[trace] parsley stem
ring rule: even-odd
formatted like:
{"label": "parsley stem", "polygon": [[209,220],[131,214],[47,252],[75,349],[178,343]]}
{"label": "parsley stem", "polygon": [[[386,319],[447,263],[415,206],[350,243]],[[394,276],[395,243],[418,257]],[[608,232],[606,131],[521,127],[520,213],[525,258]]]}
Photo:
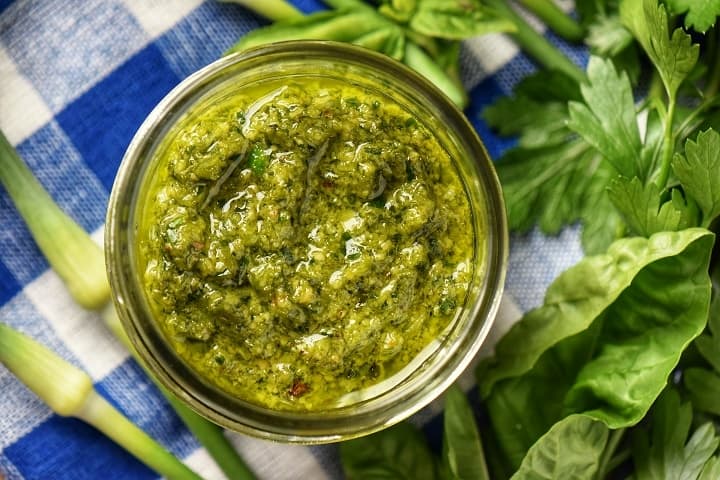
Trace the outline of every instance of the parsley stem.
{"label": "parsley stem", "polygon": [[542,35],[536,31],[518,14],[507,4],[506,0],[488,0],[488,5],[492,7],[503,16],[514,23],[517,28],[516,32],[507,33],[521,49],[538,63],[549,70],[558,70],[568,75],[579,82],[583,82],[586,78],[585,73],[564,54],[554,46]]}
{"label": "parsley stem", "polygon": [[415,70],[441,90],[460,108],[464,108],[468,103],[468,99],[466,91],[445,71],[421,48],[411,41],[407,41],[403,61],[406,65]]}
{"label": "parsley stem", "polygon": [[326,5],[332,8],[337,9],[354,9],[361,8],[370,9],[371,7],[359,0],[322,0]]}
{"label": "parsley stem", "polygon": [[0,362],[54,411],[58,415],[75,417],[82,420],[96,428],[142,462],[163,476],[172,479],[202,480],[199,476],[134,424],[114,407],[94,389],[92,380],[87,373],[64,359],[37,341],[5,324],[0,323]]}
{"label": "parsley stem", "polygon": [[671,163],[674,151],[674,139],[672,133],[672,128],[676,101],[673,95],[668,101],[668,108],[664,126],[662,152],[662,156],[659,173],[657,177],[656,185],[660,188],[661,192],[664,189],[669,177]]}
{"label": "parsley stem", "polygon": [[85,308],[93,310],[99,309],[110,300],[110,289],[105,270],[105,260],[101,249],[77,223],[58,206],[6,138],[0,130],[0,182],[6,190],[26,224],[36,243],[50,264],[63,281],[77,303]]}
{"label": "parsley stem", "polygon": [[[179,401],[172,393],[167,390],[158,382],[154,381],[160,391],[177,414],[200,443],[208,452],[229,480],[256,480],[255,475],[237,453],[225,436],[221,427],[203,418]],[[110,304],[102,311],[102,316],[109,329],[128,350],[133,356],[136,361],[150,378],[154,379],[132,345],[121,323],[114,305]]]}
{"label": "parsley stem", "polygon": [[[63,281],[77,303],[87,309],[111,311],[113,315],[105,313],[103,318],[111,331],[122,341],[125,334],[118,322],[113,325],[114,307],[107,278],[103,251],[80,226],[58,206],[0,130],[0,182],[5,188],[21,216],[26,223],[35,241],[53,269]],[[218,427],[184,407],[178,414],[230,479],[246,480],[252,476],[242,476],[243,461],[234,450]],[[179,403],[168,397],[170,404],[175,408]],[[233,466],[225,471],[225,465]]]}
{"label": "parsley stem", "polygon": [[290,3],[284,0],[220,0],[226,3],[236,3],[272,21],[277,21],[290,20],[302,17],[303,13]]}
{"label": "parsley stem", "polygon": [[572,18],[561,9],[551,0],[519,0],[521,4],[533,13],[547,25],[551,29],[556,33],[567,40],[573,42],[578,42],[582,40],[584,36],[584,29]]}

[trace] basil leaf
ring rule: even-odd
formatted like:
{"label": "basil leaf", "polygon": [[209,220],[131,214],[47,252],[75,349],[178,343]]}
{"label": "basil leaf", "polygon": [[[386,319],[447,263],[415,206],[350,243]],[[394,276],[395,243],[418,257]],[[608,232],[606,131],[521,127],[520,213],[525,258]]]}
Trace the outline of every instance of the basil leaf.
{"label": "basil leaf", "polygon": [[530,447],[567,413],[564,404],[565,398],[581,368],[590,358],[600,330],[600,322],[596,322],[579,335],[572,336],[546,352],[532,369],[523,375],[501,381],[493,388],[492,393],[485,401],[497,445],[500,451],[497,455],[503,457],[499,463],[509,465],[514,469],[518,468]]}
{"label": "basil leaf", "polygon": [[[705,329],[711,292],[708,268],[715,236],[703,229],[689,229],[677,233],[664,232],[653,235],[646,244],[649,250],[664,249],[682,238],[689,241],[680,253],[660,259],[639,271],[628,288],[605,310],[600,318],[602,330],[598,338],[600,348],[593,355],[592,360],[583,366],[565,400],[565,408],[572,412],[583,412],[603,421],[611,428],[620,428],[634,424],[642,418],[660,393],[685,348]],[[628,251],[626,260],[632,259],[632,252]]]}
{"label": "basil leaf", "polygon": [[[709,281],[707,277],[707,252],[712,246],[712,234],[704,229],[693,228],[679,232],[658,233],[649,239],[631,238],[618,240],[609,248],[606,254],[586,257],[563,273],[547,288],[544,305],[527,313],[496,345],[494,356],[480,363],[477,374],[482,396],[487,398],[497,381],[522,375],[533,367],[542,354],[563,340],[584,331],[628,289],[630,294],[638,287],[632,283],[641,272],[646,271],[649,285],[655,287],[652,276],[657,273],[657,278],[667,280],[667,287],[657,286],[662,293],[661,303],[684,302],[682,297],[664,295],[676,293],[670,290],[671,283],[683,285],[688,282],[688,277],[678,277],[677,272],[668,271],[668,278],[662,277],[667,269],[661,260],[668,259],[672,263],[681,262],[684,269],[696,275],[703,288],[698,294],[698,300],[709,301]],[[706,267],[704,271],[684,262],[686,257]]]}
{"label": "basil leaf", "polygon": [[649,431],[644,427],[633,431],[633,458],[636,468],[635,477],[639,480],[663,480],[667,479],[694,480],[700,475],[706,463],[717,449],[720,439],[716,436],[713,425],[709,422],[702,425],[688,438],[692,420],[692,411],[689,403],[681,404],[679,394],[673,389],[668,389],[659,398],[651,413],[652,420]]}
{"label": "basil leaf", "polygon": [[387,480],[396,479],[419,480],[433,480],[437,478],[435,460],[428,447],[422,433],[409,423],[404,422],[372,435],[340,443],[340,457],[347,480]]}
{"label": "basil leaf", "polygon": [[665,385],[683,350],[704,329],[710,297],[710,284],[707,270],[714,236],[705,229],[690,229],[679,232],[664,232],[653,235],[650,239],[631,238],[615,241],[606,254],[587,257],[563,273],[548,289],[544,305],[526,314],[497,344],[494,357],[481,363],[476,373],[498,442],[510,463],[517,466],[533,443],[557,421],[570,413],[582,413],[602,421],[611,428],[620,428],[635,424],[643,417]]}
{"label": "basil leaf", "polygon": [[512,476],[512,480],[550,480],[554,479],[573,480],[584,480],[593,478],[597,471],[608,437],[608,429],[603,423],[583,415],[570,415],[557,423],[532,446],[523,460],[518,471]]}
{"label": "basil leaf", "polygon": [[444,432],[442,462],[443,477],[452,480],[489,480],[485,458],[475,418],[463,391],[456,386],[452,386],[447,392],[445,397],[444,418]]}
{"label": "basil leaf", "polygon": [[716,456],[709,459],[704,466],[698,480],[717,480],[720,476],[720,458]]}

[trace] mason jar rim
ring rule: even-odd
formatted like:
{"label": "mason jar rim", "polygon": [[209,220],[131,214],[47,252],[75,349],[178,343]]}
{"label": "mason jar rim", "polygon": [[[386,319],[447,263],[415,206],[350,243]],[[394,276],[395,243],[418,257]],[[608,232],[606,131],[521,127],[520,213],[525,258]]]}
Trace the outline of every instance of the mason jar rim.
{"label": "mason jar rim", "polygon": [[[384,55],[350,44],[322,41],[290,41],[273,43],[223,57],[191,75],[179,84],[154,108],[137,131],[123,158],[110,195],[105,231],[106,263],[118,315],[135,349],[150,371],[163,386],[198,413],[225,428],[265,439],[289,443],[313,444],[335,442],[371,433],[405,419],[440,395],[467,367],[478,351],[491,327],[501,299],[507,263],[508,239],[505,210],[499,182],[491,161],[477,133],[464,116],[440,90],[414,71]],[[242,66],[248,71],[257,66],[282,65],[290,60],[298,61],[299,54],[306,63],[326,61],[368,71],[401,86],[414,101],[423,103],[422,108],[439,117],[449,133],[462,147],[476,173],[478,183],[482,191],[487,225],[484,264],[484,282],[475,301],[467,301],[460,315],[467,316],[465,329],[455,343],[444,346],[444,364],[430,366],[416,378],[367,401],[326,411],[298,412],[262,408],[211,388],[172,352],[157,330],[147,327],[153,320],[143,296],[135,267],[132,239],[137,202],[144,177],[163,138],[188,110],[212,93],[214,88],[224,82],[223,75],[236,75]],[[463,173],[458,172],[464,184],[468,180]],[[451,155],[453,164],[463,161]],[[474,224],[474,238],[478,235]]]}

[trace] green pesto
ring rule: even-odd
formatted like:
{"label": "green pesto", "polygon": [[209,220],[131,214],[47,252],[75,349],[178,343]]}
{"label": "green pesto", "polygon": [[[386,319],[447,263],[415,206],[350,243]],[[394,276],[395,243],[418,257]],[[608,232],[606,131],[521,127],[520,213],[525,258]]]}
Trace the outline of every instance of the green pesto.
{"label": "green pesto", "polygon": [[344,395],[372,385],[398,371],[444,330],[464,302],[473,266],[473,237],[469,204],[457,172],[443,148],[421,122],[384,95],[321,78],[265,85],[246,93],[229,96],[187,117],[171,132],[158,157],[158,169],[146,190],[138,241],[145,292],[173,349],[204,377],[222,389],[245,400],[278,410],[318,410],[330,408]]}

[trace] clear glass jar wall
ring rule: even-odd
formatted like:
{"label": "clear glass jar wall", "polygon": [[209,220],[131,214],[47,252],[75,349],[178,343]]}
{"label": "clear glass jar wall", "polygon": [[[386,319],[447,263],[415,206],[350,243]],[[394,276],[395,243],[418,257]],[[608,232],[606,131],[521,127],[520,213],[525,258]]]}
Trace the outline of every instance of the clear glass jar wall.
{"label": "clear glass jar wall", "polygon": [[[223,58],[191,76],[175,88],[154,110],[139,129],[125,155],[112,190],[106,226],[106,251],[108,272],[119,314],[134,346],[144,361],[165,387],[199,413],[226,428],[271,440],[296,443],[326,443],[368,434],[407,418],[441,394],[467,366],[479,349],[491,326],[500,301],[507,259],[507,229],[500,187],[489,157],[472,127],[448,99],[427,81],[397,62],[361,48],[328,42],[284,42]],[[466,299],[449,328],[423,354],[423,358],[390,379],[359,393],[356,402],[320,411],[292,412],[265,408],[228,394],[204,379],[174,351],[160,329],[142,287],[142,273],[139,269],[136,237],[140,214],[149,180],[157,171],[156,157],[168,133],[194,109],[259,84],[308,76],[319,77],[352,83],[387,97],[421,120],[426,128],[433,133],[454,162],[469,201],[474,239],[474,265]]]}

